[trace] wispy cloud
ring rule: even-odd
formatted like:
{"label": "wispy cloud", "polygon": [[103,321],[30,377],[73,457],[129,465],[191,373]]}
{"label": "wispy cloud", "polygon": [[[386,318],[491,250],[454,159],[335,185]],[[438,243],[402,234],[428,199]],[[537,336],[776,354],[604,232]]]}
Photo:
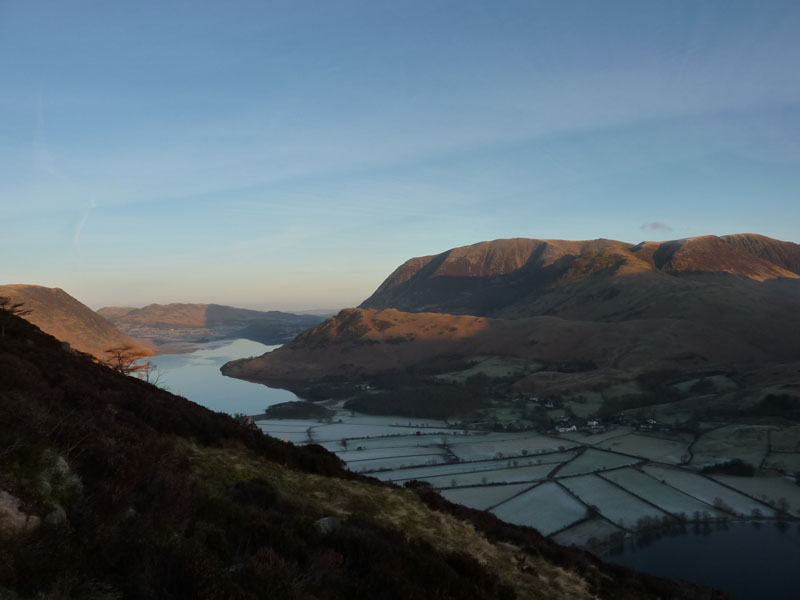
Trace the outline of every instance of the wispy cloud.
{"label": "wispy cloud", "polygon": [[46,125],[44,115],[42,94],[38,93],[35,99],[35,103],[34,107],[35,115],[33,137],[33,149],[34,161],[36,168],[52,176],[58,176],[59,174],[56,169],[50,152],[47,140]]}
{"label": "wispy cloud", "polygon": [[671,226],[659,221],[654,221],[650,222],[646,222],[641,225],[640,229],[648,231],[663,231],[668,232],[673,230]]}
{"label": "wispy cloud", "polygon": [[77,248],[80,243],[80,237],[93,209],[97,206],[95,201],[92,199],[84,210],[73,232],[73,248]]}

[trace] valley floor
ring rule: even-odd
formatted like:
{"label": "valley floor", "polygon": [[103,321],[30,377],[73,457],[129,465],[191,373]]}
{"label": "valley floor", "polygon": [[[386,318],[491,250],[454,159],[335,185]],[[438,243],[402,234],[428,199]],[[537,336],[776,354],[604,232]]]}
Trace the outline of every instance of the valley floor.
{"label": "valley floor", "polygon": [[[317,443],[337,454],[353,471],[402,485],[412,479],[427,482],[449,500],[477,509],[486,510],[511,523],[530,526],[564,544],[600,550],[638,533],[685,523],[750,520],[786,520],[800,518],[800,488],[788,474],[800,469],[800,452],[790,443],[796,432],[775,426],[751,425],[727,425],[709,428],[697,436],[681,432],[651,433],[620,425],[594,436],[578,432],[547,434],[533,432],[493,432],[464,428],[439,420],[362,415],[343,408],[341,402],[330,402],[333,416],[324,420],[256,420],[256,424],[267,434],[298,444]],[[742,458],[759,467],[753,477],[703,473],[701,468],[732,458]]]}

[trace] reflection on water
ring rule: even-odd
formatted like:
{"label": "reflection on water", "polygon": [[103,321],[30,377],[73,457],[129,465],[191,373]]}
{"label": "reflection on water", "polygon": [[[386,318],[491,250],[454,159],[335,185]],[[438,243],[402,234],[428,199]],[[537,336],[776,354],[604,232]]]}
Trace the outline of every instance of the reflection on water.
{"label": "reflection on water", "polygon": [[262,413],[267,406],[274,404],[298,399],[293,393],[223,376],[219,370],[224,363],[235,359],[261,355],[279,346],[269,346],[245,339],[212,342],[200,345],[196,351],[186,354],[158,355],[151,360],[163,372],[159,385],[213,410],[230,413],[244,413],[250,415]]}
{"label": "reflection on water", "polygon": [[607,561],[658,575],[690,581],[725,590],[736,600],[764,599],[777,600],[800,598],[800,579],[796,576],[800,565],[800,524],[785,522],[754,522],[689,526],[630,541],[602,558]]}

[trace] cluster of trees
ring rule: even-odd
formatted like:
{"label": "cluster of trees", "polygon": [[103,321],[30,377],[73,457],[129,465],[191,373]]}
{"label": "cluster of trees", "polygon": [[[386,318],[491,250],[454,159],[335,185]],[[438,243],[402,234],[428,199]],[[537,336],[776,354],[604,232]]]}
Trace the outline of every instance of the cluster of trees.
{"label": "cluster of trees", "polygon": [[329,409],[321,405],[303,401],[292,401],[268,406],[265,411],[264,417],[268,419],[330,419],[335,413]]}
{"label": "cluster of trees", "polygon": [[632,409],[643,408],[657,404],[663,404],[677,401],[685,398],[687,394],[679,390],[675,385],[686,378],[686,374],[678,370],[656,370],[642,373],[637,376],[636,380],[642,392],[628,394],[618,397],[606,399],[598,412],[599,418],[608,419],[621,412]]}
{"label": "cluster of trees", "polygon": [[362,394],[345,402],[345,408],[367,414],[390,415],[399,415],[408,417],[445,419],[464,415],[487,405],[485,395],[469,387],[446,384],[429,384],[431,385],[395,389]]}
{"label": "cluster of trees", "polygon": [[352,396],[360,392],[361,388],[354,384],[343,380],[332,379],[320,382],[305,388],[299,392],[300,396],[311,401],[320,401],[335,398],[344,398]]}
{"label": "cluster of trees", "polygon": [[785,393],[781,394],[768,394],[754,407],[748,413],[755,416],[780,417],[789,419],[800,420],[800,396]]}
{"label": "cluster of trees", "polygon": [[743,461],[738,458],[706,466],[701,471],[707,474],[712,474],[716,473],[723,474],[749,477],[753,477],[756,473],[756,469],[753,465]]}

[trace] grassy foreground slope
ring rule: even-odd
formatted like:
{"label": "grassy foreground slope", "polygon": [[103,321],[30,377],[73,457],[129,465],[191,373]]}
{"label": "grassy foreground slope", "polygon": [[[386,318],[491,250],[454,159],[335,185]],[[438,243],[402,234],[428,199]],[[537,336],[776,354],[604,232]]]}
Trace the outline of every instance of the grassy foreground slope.
{"label": "grassy foreground slope", "polygon": [[0,341],[0,597],[7,598],[389,598],[709,598],[722,597],[702,588],[676,583],[604,564],[587,553],[558,546],[529,529],[507,525],[488,515],[450,504],[431,491],[393,488],[346,472],[334,456],[316,446],[300,448],[269,438],[225,415],[212,412],[141,381],[119,375],[77,353],[65,350],[58,341],[18,318]]}

